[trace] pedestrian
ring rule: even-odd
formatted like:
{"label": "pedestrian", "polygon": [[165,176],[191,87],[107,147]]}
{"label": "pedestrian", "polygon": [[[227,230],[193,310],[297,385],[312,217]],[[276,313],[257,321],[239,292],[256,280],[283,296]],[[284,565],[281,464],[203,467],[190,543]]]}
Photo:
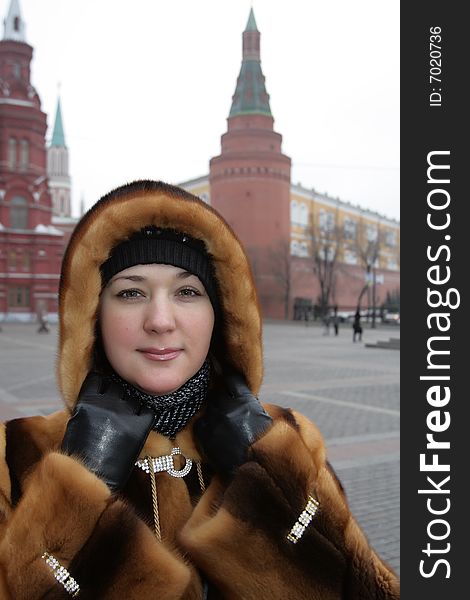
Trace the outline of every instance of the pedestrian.
{"label": "pedestrian", "polygon": [[339,330],[339,323],[340,321],[337,310],[338,310],[337,306],[335,306],[334,310],[333,321],[335,336],[338,336]]}
{"label": "pedestrian", "polygon": [[84,600],[217,599],[328,598],[332,600],[399,599],[399,583],[394,573],[374,552],[352,515],[342,488],[325,456],[325,445],[317,427],[298,412],[257,401],[263,373],[261,315],[247,255],[229,226],[211,207],[181,189],[158,182],[140,181],[113,190],[94,205],[75,227],[63,260],[59,296],[58,382],[66,409],[47,416],[23,418],[5,423],[2,434],[3,460],[0,467],[2,525],[0,547],[0,597],[4,600],[76,596]]}
{"label": "pedestrian", "polygon": [[41,309],[38,313],[38,318],[39,326],[37,330],[37,333],[49,333],[48,318],[46,313],[44,309]]}
{"label": "pedestrian", "polygon": [[356,336],[358,337],[359,341],[362,341],[362,333],[363,331],[361,323],[361,317],[359,309],[358,309],[355,314],[353,323],[352,328],[353,326],[353,342],[356,342]]}

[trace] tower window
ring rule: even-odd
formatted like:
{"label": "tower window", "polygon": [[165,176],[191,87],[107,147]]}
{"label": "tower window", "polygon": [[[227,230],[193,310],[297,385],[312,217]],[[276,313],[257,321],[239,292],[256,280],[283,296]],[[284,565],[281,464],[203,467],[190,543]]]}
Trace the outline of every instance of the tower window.
{"label": "tower window", "polygon": [[23,197],[19,196],[15,196],[11,201],[10,206],[10,227],[14,229],[28,229],[28,211],[27,200]]}
{"label": "tower window", "polygon": [[20,142],[20,169],[25,170],[28,168],[29,164],[29,144],[28,140],[24,139],[23,138]]}
{"label": "tower window", "polygon": [[8,165],[10,169],[14,169],[16,166],[17,143],[16,139],[12,137],[10,137],[8,143]]}
{"label": "tower window", "polygon": [[20,20],[18,16],[17,15],[14,19],[14,29],[17,33],[20,29]]}

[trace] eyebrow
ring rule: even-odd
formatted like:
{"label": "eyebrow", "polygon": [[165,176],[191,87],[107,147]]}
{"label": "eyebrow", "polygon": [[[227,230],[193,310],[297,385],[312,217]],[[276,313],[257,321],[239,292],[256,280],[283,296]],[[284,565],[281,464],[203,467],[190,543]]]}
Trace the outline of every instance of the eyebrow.
{"label": "eyebrow", "polygon": [[[121,276],[113,278],[109,283],[113,283],[116,281],[123,280],[127,280],[135,282],[139,282],[147,280],[147,278],[143,276],[139,275],[124,275],[126,276]],[[190,277],[198,277],[194,274],[189,272],[184,270],[184,271],[179,272],[176,276],[177,279],[186,279]]]}

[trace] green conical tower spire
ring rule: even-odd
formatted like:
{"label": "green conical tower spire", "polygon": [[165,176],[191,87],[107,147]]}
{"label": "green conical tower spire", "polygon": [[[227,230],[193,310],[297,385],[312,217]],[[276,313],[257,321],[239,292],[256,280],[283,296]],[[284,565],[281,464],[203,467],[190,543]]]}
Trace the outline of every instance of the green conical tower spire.
{"label": "green conical tower spire", "polygon": [[245,31],[258,31],[254,14],[253,8],[251,8],[248,20]]}
{"label": "green conical tower spire", "polygon": [[236,89],[232,99],[232,104],[229,117],[234,117],[239,115],[254,114],[260,114],[272,117],[269,101],[269,97],[265,87],[265,78],[262,72],[260,57],[260,33],[257,28],[253,8],[251,8],[246,28],[243,34],[243,57],[240,72],[237,81]]}
{"label": "green conical tower spire", "polygon": [[51,146],[58,147],[66,147],[63,127],[62,120],[61,109],[60,96],[58,99],[55,120],[54,128],[52,137]]}

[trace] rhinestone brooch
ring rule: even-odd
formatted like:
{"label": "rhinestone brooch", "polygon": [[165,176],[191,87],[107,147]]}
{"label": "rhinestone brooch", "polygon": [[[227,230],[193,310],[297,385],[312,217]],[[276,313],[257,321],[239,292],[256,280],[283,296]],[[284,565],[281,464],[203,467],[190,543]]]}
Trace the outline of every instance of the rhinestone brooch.
{"label": "rhinestone brooch", "polygon": [[[138,461],[135,464],[145,472],[149,474],[152,470],[154,473],[166,471],[170,476],[180,478],[186,476],[190,471],[192,467],[192,460],[183,455],[179,447],[174,447],[171,452],[171,454],[153,458],[149,457]],[[176,455],[182,455],[185,459],[185,466],[179,470],[175,469],[173,457]]]}
{"label": "rhinestone brooch", "polygon": [[318,510],[320,505],[318,501],[309,495],[307,504],[305,508],[298,518],[287,536],[288,541],[294,544],[298,542],[311,522]]}
{"label": "rhinestone brooch", "polygon": [[62,566],[54,556],[44,551],[42,558],[52,571],[55,578],[65,589],[72,597],[78,596],[80,589],[79,585],[66,568]]}

